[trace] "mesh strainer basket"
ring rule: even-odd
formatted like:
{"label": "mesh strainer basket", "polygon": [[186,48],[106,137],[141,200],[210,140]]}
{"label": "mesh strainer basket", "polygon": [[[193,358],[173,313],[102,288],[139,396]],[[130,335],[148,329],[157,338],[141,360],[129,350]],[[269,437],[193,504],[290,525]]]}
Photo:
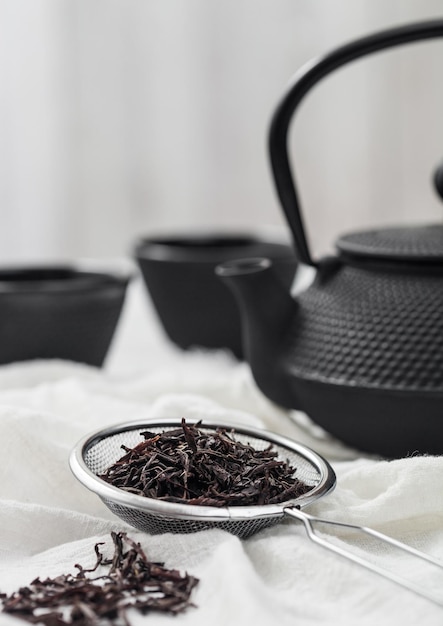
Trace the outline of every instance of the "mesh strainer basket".
{"label": "mesh strainer basket", "polygon": [[[443,598],[436,596],[420,586],[368,560],[317,532],[315,525],[319,523],[356,530],[397,548],[441,568],[441,562],[432,556],[367,527],[324,519],[305,513],[302,509],[333,490],[336,484],[336,476],[330,464],[313,450],[289,439],[265,430],[247,428],[231,423],[198,425],[202,433],[209,433],[221,428],[233,432],[236,441],[247,444],[258,450],[267,449],[270,444],[280,460],[288,462],[294,469],[294,476],[311,488],[299,497],[277,504],[220,507],[195,505],[158,500],[127,492],[110,484],[98,477],[122,456],[122,445],[132,448],[143,440],[141,432],[147,429],[154,434],[181,427],[181,419],[160,419],[129,422],[113,426],[86,436],[75,446],[70,457],[70,466],[73,473],[82,484],[100,497],[106,506],[126,523],[140,530],[151,534],[196,532],[210,528],[220,528],[245,539],[262,529],[281,522],[285,517],[294,518],[302,522],[311,540],[443,606]],[[188,425],[196,423],[189,420]]]}
{"label": "mesh strainer basket", "polygon": [[307,493],[295,500],[276,505],[220,507],[199,506],[152,499],[130,493],[113,486],[97,477],[122,456],[122,444],[132,448],[143,439],[139,432],[147,429],[155,434],[180,427],[180,420],[157,420],[151,423],[146,421],[127,423],[103,430],[85,438],[77,446],[71,455],[71,468],[80,481],[99,496],[110,510],[129,524],[141,530],[152,534],[166,532],[188,533],[211,527],[220,527],[245,539],[262,528],[279,522],[287,506],[305,506],[334,488],[336,480],[331,466],[317,454],[289,440],[267,432],[241,428],[232,424],[216,424],[199,427],[200,432],[207,433],[218,428],[235,429],[235,440],[252,445],[257,450],[264,450],[271,443],[279,456],[295,467],[295,476],[311,488]]}

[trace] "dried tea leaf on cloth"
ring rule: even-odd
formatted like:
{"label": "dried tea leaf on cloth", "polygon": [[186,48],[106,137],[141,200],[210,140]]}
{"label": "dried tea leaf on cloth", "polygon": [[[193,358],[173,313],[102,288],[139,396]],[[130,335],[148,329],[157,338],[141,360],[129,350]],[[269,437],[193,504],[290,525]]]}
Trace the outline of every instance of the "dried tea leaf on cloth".
{"label": "dried tea leaf on cloth", "polygon": [[[111,532],[114,545],[114,553],[112,559],[106,559],[100,550],[101,543],[95,544],[96,562],[94,568],[86,569],[77,563],[75,567],[79,570],[76,575],[64,574],[51,578],[33,580],[28,587],[23,587],[10,595],[2,594],[3,611],[32,623],[39,623],[48,626],[68,626],[72,625],[93,626],[99,624],[129,624],[127,613],[129,609],[135,609],[144,614],[150,611],[158,611],[177,614],[191,605],[190,596],[198,581],[195,577],[165,568],[162,563],[155,563],[149,561],[139,543],[135,542],[122,532]],[[102,571],[103,566],[109,566],[107,573]]]}

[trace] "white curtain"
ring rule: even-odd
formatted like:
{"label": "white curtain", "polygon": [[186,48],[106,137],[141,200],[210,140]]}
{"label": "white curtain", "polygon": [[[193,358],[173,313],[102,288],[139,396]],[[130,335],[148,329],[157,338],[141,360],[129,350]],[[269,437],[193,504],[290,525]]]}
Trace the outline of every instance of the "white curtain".
{"label": "white curtain", "polygon": [[[442,0],[373,2],[366,0],[61,0],[0,0],[0,258],[2,262],[130,255],[136,238],[159,231],[255,229],[258,225],[288,230],[274,192],[266,148],[268,127],[272,112],[290,77],[303,63],[348,41],[383,28],[443,16]],[[308,234],[316,256],[328,252],[339,233],[364,226],[411,221],[441,221],[442,210],[430,184],[433,169],[443,157],[443,39],[378,54],[334,73],[311,92],[294,120],[291,142]]]}

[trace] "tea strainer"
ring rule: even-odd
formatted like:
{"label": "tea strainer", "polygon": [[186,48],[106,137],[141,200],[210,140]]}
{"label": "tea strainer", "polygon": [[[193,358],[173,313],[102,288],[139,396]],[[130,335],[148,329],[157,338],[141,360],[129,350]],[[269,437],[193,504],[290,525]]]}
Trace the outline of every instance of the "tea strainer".
{"label": "tea strainer", "polygon": [[[336,476],[330,464],[313,450],[290,439],[265,430],[248,428],[231,423],[198,425],[201,433],[209,433],[221,428],[233,432],[236,441],[247,444],[260,451],[271,446],[281,460],[286,461],[295,468],[294,476],[311,488],[299,497],[277,504],[220,507],[192,505],[153,499],[127,492],[110,484],[98,477],[122,456],[122,445],[132,449],[143,439],[141,432],[145,430],[155,433],[160,433],[181,427],[181,421],[177,419],[157,419],[122,423],[90,434],[79,441],[71,453],[69,461],[72,472],[82,484],[97,495],[110,510],[128,524],[150,534],[171,533],[189,533],[211,528],[220,528],[245,539],[262,529],[281,522],[286,517],[295,518],[303,523],[309,538],[316,543],[357,563],[443,606],[443,597],[437,597],[422,587],[364,558],[317,532],[315,524],[326,524],[334,527],[355,530],[388,544],[441,568],[443,564],[437,559],[416,549],[368,527],[324,519],[301,511],[307,506],[333,490],[336,484]],[[197,423],[187,419],[188,424]]]}

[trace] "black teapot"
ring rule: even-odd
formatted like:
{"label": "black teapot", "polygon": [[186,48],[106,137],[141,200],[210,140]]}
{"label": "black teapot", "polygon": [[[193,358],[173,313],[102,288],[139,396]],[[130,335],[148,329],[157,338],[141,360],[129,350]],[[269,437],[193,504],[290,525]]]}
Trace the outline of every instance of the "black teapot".
{"label": "black teapot", "polygon": [[[281,406],[302,411],[331,434],[357,449],[392,458],[416,453],[443,454],[443,224],[377,229],[343,235],[336,243],[337,255],[313,261],[308,247],[287,149],[288,130],[293,112],[310,88],[331,71],[365,55],[401,44],[443,36],[443,19],[390,29],[350,43],[305,66],[295,76],[275,112],[270,129],[269,146],[272,169],[280,201],[293,236],[295,251],[302,271],[311,268],[313,276],[307,287],[285,290],[275,278],[271,261],[264,257],[221,264],[216,271],[231,287],[239,302],[242,315],[245,350],[256,383],[267,397]],[[435,173],[436,190],[443,198],[443,165]]]}

